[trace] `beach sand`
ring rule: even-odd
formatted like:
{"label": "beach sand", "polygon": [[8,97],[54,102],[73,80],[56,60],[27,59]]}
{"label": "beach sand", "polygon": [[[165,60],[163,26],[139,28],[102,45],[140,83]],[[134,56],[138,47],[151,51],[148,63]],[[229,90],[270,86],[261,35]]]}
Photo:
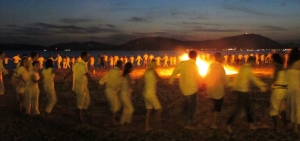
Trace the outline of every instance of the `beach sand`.
{"label": "beach sand", "polygon": [[[76,108],[76,96],[71,90],[71,76],[66,83],[62,78],[56,77],[55,87],[57,94],[58,101],[49,117],[44,116],[44,110],[47,100],[41,84],[40,89],[39,108],[41,113],[41,117],[26,116],[17,112],[17,106],[15,90],[8,82],[11,75],[4,76],[4,80],[6,91],[3,99],[0,104],[0,140],[97,140],[190,140],[297,140],[300,136],[289,131],[284,131],[281,133],[277,134],[272,131],[272,120],[268,113],[269,105],[270,92],[261,93],[257,87],[252,86],[251,91],[255,125],[259,128],[255,131],[249,131],[244,113],[239,117],[233,125],[234,134],[230,135],[225,131],[226,121],[231,113],[234,109],[235,95],[231,94],[230,90],[226,88],[226,95],[224,101],[223,108],[218,119],[219,129],[210,129],[209,126],[211,121],[212,109],[212,104],[209,98],[203,93],[199,93],[197,111],[195,115],[195,124],[197,128],[195,131],[184,130],[182,127],[176,124],[182,105],[183,97],[179,89],[177,79],[174,85],[168,85],[168,75],[162,75],[164,77],[158,81],[158,86],[157,93],[163,107],[162,122],[160,126],[152,123],[152,127],[158,128],[148,132],[144,132],[144,119],[145,109],[142,94],[143,88],[138,84],[140,78],[145,70],[144,68],[137,68],[132,72],[132,76],[136,81],[132,97],[133,104],[135,109],[132,124],[124,127],[115,127],[110,124],[110,111],[104,93],[104,86],[95,85],[90,83],[89,88],[91,96],[91,105],[87,111],[83,116],[85,122],[82,124],[77,123]],[[268,78],[272,71],[272,67],[268,66],[259,66],[254,68],[255,73],[266,82],[270,82]],[[106,69],[96,69],[94,75],[92,69],[90,72],[94,80],[98,82],[101,77],[109,70]],[[173,67],[168,68],[159,68],[157,72],[162,72],[171,74]],[[69,70],[59,70],[60,73],[66,74]],[[283,130],[282,123],[280,123],[280,129]],[[120,119],[121,112],[117,115]]]}

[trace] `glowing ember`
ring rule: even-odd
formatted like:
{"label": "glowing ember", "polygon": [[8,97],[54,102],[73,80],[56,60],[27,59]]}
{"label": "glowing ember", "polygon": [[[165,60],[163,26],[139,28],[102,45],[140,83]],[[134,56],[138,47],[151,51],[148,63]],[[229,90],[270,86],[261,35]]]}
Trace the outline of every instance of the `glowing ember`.
{"label": "glowing ember", "polygon": [[[207,72],[208,68],[212,62],[207,62],[200,59],[200,56],[197,56],[196,63],[199,69],[199,73],[201,76],[205,76]],[[238,72],[233,68],[228,66],[224,66],[225,71],[227,75],[237,74],[236,73]],[[189,59],[188,54],[185,53],[179,57],[180,61],[184,61]]]}

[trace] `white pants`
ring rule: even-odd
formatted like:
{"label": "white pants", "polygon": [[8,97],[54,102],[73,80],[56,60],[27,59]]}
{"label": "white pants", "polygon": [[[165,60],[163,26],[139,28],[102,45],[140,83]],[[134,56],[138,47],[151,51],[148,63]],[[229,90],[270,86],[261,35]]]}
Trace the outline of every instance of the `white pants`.
{"label": "white pants", "polygon": [[131,123],[132,117],[134,110],[134,109],[131,99],[131,93],[122,92],[124,93],[120,93],[120,98],[123,106],[123,110],[120,122],[120,124],[124,124],[125,122],[127,123]]}
{"label": "white pants", "polygon": [[36,115],[39,114],[40,114],[38,107],[39,105],[39,90],[38,86],[26,86],[25,91],[24,105],[26,112],[26,114],[30,114],[31,113],[31,109],[32,109],[32,113]]}
{"label": "white pants", "polygon": [[3,95],[5,90],[3,80],[0,80],[0,95]]}
{"label": "white pants", "polygon": [[284,100],[284,99],[286,95],[286,89],[274,89],[272,92],[270,102],[270,116],[275,116],[279,115],[280,112],[284,110],[285,110],[286,106],[286,104]]}
{"label": "white pants", "polygon": [[74,91],[76,93],[77,97],[77,108],[80,109],[88,109],[88,108],[90,104],[90,96],[89,91],[87,87],[88,86],[75,86]]}
{"label": "white pants", "polygon": [[54,106],[57,102],[57,98],[56,93],[54,87],[55,86],[44,86],[44,90],[47,96],[48,102],[46,107],[45,108],[45,112],[50,113],[52,110]]}
{"label": "white pants", "polygon": [[105,90],[106,97],[111,107],[110,108],[111,112],[114,113],[115,113],[120,110],[121,107],[120,100],[117,94],[118,92],[114,90],[108,89]]}

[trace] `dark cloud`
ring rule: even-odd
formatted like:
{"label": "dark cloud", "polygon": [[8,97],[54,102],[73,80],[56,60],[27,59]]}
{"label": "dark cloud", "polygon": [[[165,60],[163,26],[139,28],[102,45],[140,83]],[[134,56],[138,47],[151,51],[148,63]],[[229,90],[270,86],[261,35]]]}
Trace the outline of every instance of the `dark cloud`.
{"label": "dark cloud", "polygon": [[110,27],[111,28],[116,29],[116,26],[115,25],[107,24],[106,26]]}
{"label": "dark cloud", "polygon": [[287,4],[284,2],[279,5],[282,7],[286,5]]}
{"label": "dark cloud", "polygon": [[94,27],[90,27],[86,29],[86,32],[89,33],[94,33],[109,32],[117,32],[117,30],[109,28],[104,28]]}
{"label": "dark cloud", "polygon": [[239,32],[242,30],[232,29],[195,29],[192,31],[205,32]]}
{"label": "dark cloud", "polygon": [[5,25],[8,27],[17,27],[17,25],[9,24],[10,25]]}
{"label": "dark cloud", "polygon": [[[264,13],[250,8],[248,7],[246,7],[238,3],[232,3],[225,1],[222,6],[223,8],[227,10],[241,12],[250,14],[259,15],[268,15],[268,13]],[[248,0],[246,1],[241,1],[244,2],[252,2]]]}
{"label": "dark cloud", "polygon": [[132,17],[126,21],[135,22],[147,22],[147,20],[143,18],[137,17]]}
{"label": "dark cloud", "polygon": [[282,30],[283,31],[287,29],[281,27],[275,26],[271,26],[265,25],[267,26],[260,26],[268,30]]}
{"label": "dark cloud", "polygon": [[39,36],[47,35],[51,35],[51,33],[47,32],[47,31],[40,28],[32,27],[21,27],[14,30],[14,32],[18,34],[18,33],[22,35],[26,35]]}
{"label": "dark cloud", "polygon": [[89,19],[74,19],[68,18],[64,18],[59,21],[60,22],[68,24],[74,24],[83,23],[90,22],[93,20]]}
{"label": "dark cloud", "polygon": [[36,23],[33,25],[40,27],[54,29],[69,30],[84,30],[84,28],[72,25],[65,26],[57,25],[42,23]]}

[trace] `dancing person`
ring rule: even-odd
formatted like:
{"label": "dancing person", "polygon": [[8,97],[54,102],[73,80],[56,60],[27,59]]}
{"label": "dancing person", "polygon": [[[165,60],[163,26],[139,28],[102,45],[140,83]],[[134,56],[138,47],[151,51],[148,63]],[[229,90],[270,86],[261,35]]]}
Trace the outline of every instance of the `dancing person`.
{"label": "dancing person", "polygon": [[20,55],[18,53],[17,55],[13,57],[13,60],[15,68],[17,67],[17,63],[18,65],[20,60],[21,61]]}
{"label": "dancing person", "polygon": [[58,62],[57,63],[58,69],[62,69],[61,68],[62,56],[61,58],[60,54],[57,54],[57,58],[54,60]]}
{"label": "dancing person", "polygon": [[109,60],[110,64],[110,68],[112,68],[114,65],[114,60],[113,56],[110,56]]}
{"label": "dancing person", "polygon": [[251,108],[251,99],[249,91],[250,91],[250,84],[251,80],[257,87],[259,87],[262,92],[266,91],[266,84],[253,74],[252,70],[252,66],[254,66],[256,62],[256,61],[255,57],[249,57],[248,62],[241,66],[241,67],[237,76],[234,80],[233,85],[233,91],[237,96],[236,108],[234,112],[230,115],[228,120],[227,123],[227,130],[229,133],[233,133],[233,131],[231,128],[232,123],[233,123],[236,116],[240,114],[243,109],[245,109],[247,117],[247,121],[249,124],[249,128],[250,130],[254,130],[256,129],[252,122],[254,122],[253,115]]}
{"label": "dancing person", "polygon": [[123,108],[123,112],[120,120],[120,124],[123,125],[124,125],[124,123],[130,124],[132,119],[132,114],[133,116],[134,109],[131,98],[132,96],[133,87],[133,83],[134,83],[132,78],[131,78],[130,74],[133,70],[133,67],[131,63],[126,63],[124,67],[123,75],[121,76],[123,77],[122,80],[120,90],[120,99],[122,103]]}
{"label": "dancing person", "polygon": [[43,64],[45,61],[44,57],[41,55],[40,56],[37,60],[38,61],[40,65],[40,69],[43,69]]}
{"label": "dancing person", "polygon": [[283,121],[284,125],[286,125],[286,118],[285,107],[286,103],[285,101],[287,86],[286,75],[286,71],[284,68],[284,64],[283,60],[280,55],[281,54],[276,53],[272,55],[272,59],[274,60],[274,65],[275,69],[273,74],[272,75],[272,91],[270,99],[270,115],[272,118],[274,125],[274,131],[279,132],[278,124],[279,116],[280,115]]}
{"label": "dancing person", "polygon": [[159,76],[155,70],[156,66],[156,61],[153,59],[150,63],[149,67],[147,69],[143,75],[141,81],[141,82],[145,84],[144,86],[143,95],[146,109],[145,122],[145,131],[147,131],[151,130],[149,123],[150,119],[150,115],[152,111],[152,109],[155,109],[155,118],[158,123],[159,123],[161,119],[162,107],[159,100],[158,99],[156,94],[157,92],[157,80]]}
{"label": "dancing person", "polygon": [[148,65],[148,56],[146,52],[143,57],[144,64],[143,67],[147,67]]}
{"label": "dancing person", "polygon": [[112,124],[114,125],[118,125],[116,121],[115,122],[116,114],[119,110],[120,110],[121,106],[120,100],[118,96],[118,91],[119,93],[121,83],[122,81],[121,77],[122,69],[122,61],[118,60],[115,67],[113,68],[106,74],[100,79],[99,84],[103,85],[105,82],[105,94],[108,101],[110,105],[110,109],[112,114]]}
{"label": "dancing person", "polygon": [[8,74],[8,71],[4,68],[3,64],[3,60],[5,57],[5,53],[4,51],[0,51],[0,101],[1,99],[0,103],[1,105],[3,95],[5,91],[3,80],[3,78],[2,74],[4,75]]}
{"label": "dancing person", "polygon": [[196,109],[197,103],[197,93],[199,89],[202,84],[202,79],[200,75],[199,74],[198,66],[196,64],[197,51],[190,51],[189,53],[189,57],[190,59],[186,61],[182,61],[174,70],[171,76],[170,75],[169,83],[172,84],[174,83],[174,79],[177,74],[180,74],[179,80],[179,84],[181,91],[184,96],[185,101],[184,102],[183,114],[184,120],[184,128],[186,129],[190,129],[192,130],[196,128],[192,126],[192,124],[193,120]]}
{"label": "dancing person", "polygon": [[210,127],[214,129],[217,128],[218,128],[217,123],[217,119],[220,112],[221,112],[222,106],[224,99],[225,90],[224,89],[225,87],[230,85],[229,79],[226,74],[225,70],[221,63],[223,58],[221,54],[219,53],[215,53],[214,55],[215,61],[209,66],[205,79],[205,81],[207,85],[207,92],[209,96],[213,101],[214,105],[214,110],[212,117],[212,122]]}
{"label": "dancing person", "polygon": [[89,73],[88,70],[86,63],[89,59],[90,58],[90,54],[89,53],[84,51],[85,52],[81,52],[80,57],[81,58],[73,67],[71,71],[64,76],[64,80],[65,79],[70,75],[73,74],[73,85],[72,89],[75,93],[77,97],[77,112],[78,120],[81,124],[83,121],[83,112],[86,112],[90,104],[90,95],[89,90],[87,86],[88,85],[88,81],[94,82],[95,83]]}
{"label": "dancing person", "polygon": [[26,83],[27,83],[29,76],[29,66],[28,59],[29,58],[26,57],[22,58],[20,65],[16,70],[13,77],[15,77],[20,80],[18,82],[16,85],[17,98],[18,104],[18,108],[21,113],[25,108],[24,102],[25,92]]}
{"label": "dancing person", "polygon": [[53,61],[50,59],[48,59],[45,63],[45,68],[42,72],[44,86],[44,90],[47,96],[48,102],[45,108],[45,115],[48,116],[51,112],[53,108],[57,102],[57,98],[56,93],[54,86],[54,79],[55,75],[59,75],[62,76],[62,75],[58,73],[54,68],[53,70]]}
{"label": "dancing person", "polygon": [[141,56],[139,55],[136,57],[137,65],[139,68],[141,65],[140,61],[143,60]]}
{"label": "dancing person", "polygon": [[26,81],[25,91],[24,104],[27,116],[31,114],[31,111],[34,115],[38,115],[40,114],[39,109],[39,96],[40,92],[39,90],[38,83],[40,79],[39,72],[38,74],[39,66],[39,62],[37,61],[33,61],[32,64],[32,70],[29,70],[29,77],[27,83]]}
{"label": "dancing person", "polygon": [[298,126],[300,123],[300,59],[299,61],[300,58],[299,53],[300,53],[298,48],[293,48],[290,52],[288,59],[287,73],[286,76],[288,84],[287,82],[287,84],[288,86],[286,95],[287,103],[286,113],[287,119],[293,127],[293,131],[297,133],[298,132]]}
{"label": "dancing person", "polygon": [[168,67],[169,56],[168,58],[167,54],[165,54],[162,60],[164,60],[164,67]]}

